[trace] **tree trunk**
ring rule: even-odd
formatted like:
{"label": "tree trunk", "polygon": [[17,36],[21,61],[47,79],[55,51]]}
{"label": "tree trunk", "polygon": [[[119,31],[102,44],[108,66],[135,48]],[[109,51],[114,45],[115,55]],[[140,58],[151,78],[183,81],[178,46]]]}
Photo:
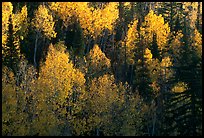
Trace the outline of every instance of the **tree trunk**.
{"label": "tree trunk", "polygon": [[88,44],[87,42],[86,53],[85,51],[86,55],[89,51],[90,47],[91,38],[88,38]]}
{"label": "tree trunk", "polygon": [[130,80],[130,84],[133,84],[133,73],[134,69],[133,71],[133,65],[129,65],[131,66],[131,73]]}
{"label": "tree trunk", "polygon": [[[126,41],[124,41],[125,51],[125,63],[124,76],[124,80],[127,81],[127,52]],[[127,29],[126,25],[125,27],[123,23],[124,30],[123,34],[124,32],[124,38],[126,35]]]}
{"label": "tree trunk", "polygon": [[123,2],[119,2],[119,16],[120,22],[123,18],[123,11],[124,13],[123,8],[124,3]]}
{"label": "tree trunk", "polygon": [[198,6],[197,17],[197,21],[196,25],[198,30],[200,30],[200,2],[198,2]]}
{"label": "tree trunk", "polygon": [[170,17],[170,28],[172,31],[173,27],[173,2],[170,2],[171,9],[170,12],[171,10]]}
{"label": "tree trunk", "polygon": [[96,128],[96,136],[99,136],[99,130],[100,129]]}
{"label": "tree trunk", "polygon": [[196,99],[195,101],[195,96],[194,92],[191,92],[191,103],[192,101],[191,105],[191,109],[192,121],[191,119],[192,125],[191,123],[192,127],[192,135],[194,136],[198,135],[196,133],[196,126],[195,121],[192,120],[196,120],[197,115],[196,114],[195,110],[196,106],[195,108],[195,103]]}
{"label": "tree trunk", "polygon": [[134,17],[134,11],[135,13],[134,6],[135,2],[131,2],[131,18],[133,21]]}
{"label": "tree trunk", "polygon": [[[156,112],[157,111],[153,110],[153,122],[152,126],[153,124],[152,129],[152,136],[156,135],[155,134],[155,130],[156,118]],[[153,109],[155,108],[154,106]]]}
{"label": "tree trunk", "polygon": [[38,33],[36,36],[35,43],[34,56],[34,65],[35,69],[37,66],[36,57],[37,51],[37,47],[38,37]]}

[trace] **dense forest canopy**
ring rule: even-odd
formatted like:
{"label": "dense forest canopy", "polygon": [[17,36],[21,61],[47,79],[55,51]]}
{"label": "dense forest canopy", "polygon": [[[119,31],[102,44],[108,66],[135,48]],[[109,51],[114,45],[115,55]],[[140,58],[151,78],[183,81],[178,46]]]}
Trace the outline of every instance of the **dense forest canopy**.
{"label": "dense forest canopy", "polygon": [[2,2],[2,135],[12,136],[17,135],[28,135],[83,136],[175,136],[181,135],[188,136],[202,136],[202,130],[202,15],[202,2]]}

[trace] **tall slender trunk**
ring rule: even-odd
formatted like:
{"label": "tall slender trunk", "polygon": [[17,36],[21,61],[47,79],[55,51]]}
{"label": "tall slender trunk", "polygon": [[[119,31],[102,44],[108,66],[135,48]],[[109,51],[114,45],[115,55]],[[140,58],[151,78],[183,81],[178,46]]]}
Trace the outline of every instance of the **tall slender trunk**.
{"label": "tall slender trunk", "polygon": [[99,136],[99,128],[96,128],[96,136]]}
{"label": "tall slender trunk", "polygon": [[200,28],[200,2],[198,2],[198,7],[197,16],[197,20],[196,24],[198,31]]}
{"label": "tall slender trunk", "polygon": [[[127,80],[127,50],[126,41],[124,41],[125,51],[125,63],[124,76],[125,74],[124,79],[126,82]],[[124,30],[124,36],[125,38],[126,34],[128,28],[124,25],[123,24]]]}
{"label": "tall slender trunk", "polygon": [[135,11],[134,6],[135,2],[131,2],[131,19],[134,19],[134,13]]}
{"label": "tall slender trunk", "polygon": [[105,29],[104,33],[103,37],[104,36],[104,38],[102,38],[101,44],[102,46],[102,51],[104,52],[106,48],[106,46],[108,35],[107,31]]}
{"label": "tall slender trunk", "polygon": [[123,11],[124,13],[123,8],[124,2],[119,2],[119,16],[120,22],[123,18]]}
{"label": "tall slender trunk", "polygon": [[90,46],[91,38],[88,38],[88,41],[85,54],[87,54],[89,52]]}
{"label": "tall slender trunk", "polygon": [[94,40],[94,44],[93,42],[94,45],[97,44],[98,36],[95,34],[97,34],[95,30],[94,35],[96,36]]}
{"label": "tall slender trunk", "polygon": [[38,36],[39,38],[38,33],[36,36],[35,43],[34,56],[34,66],[37,67],[36,56],[37,52],[37,48]]}
{"label": "tall slender trunk", "polygon": [[156,112],[154,110],[153,117],[153,122],[152,126],[153,124],[152,129],[152,136],[156,135],[155,134],[155,130],[156,118]]}
{"label": "tall slender trunk", "polygon": [[172,31],[173,27],[173,2],[170,2],[171,11],[170,9],[171,12],[170,15],[170,28]]}
{"label": "tall slender trunk", "polygon": [[73,64],[75,68],[76,62],[76,53],[74,53],[73,58]]}
{"label": "tall slender trunk", "polygon": [[194,121],[192,121],[193,120],[196,120],[197,115],[196,117],[195,104],[195,100],[196,102],[195,97],[195,96],[194,92],[191,92],[191,103],[192,101],[191,106],[191,112],[192,118],[191,122],[192,122],[191,126],[192,124],[192,130],[193,136],[196,136],[196,125]]}
{"label": "tall slender trunk", "polygon": [[114,47],[115,47],[114,42],[114,32],[113,30],[112,37],[112,47],[113,49],[112,49],[114,53]]}
{"label": "tall slender trunk", "polygon": [[133,71],[133,65],[129,65],[131,66],[131,71],[130,75],[131,73],[130,80],[130,84],[133,84],[133,73],[134,69]]}
{"label": "tall slender trunk", "polygon": [[102,52],[104,52],[105,48],[105,45],[103,45],[105,35],[105,31],[103,31],[103,34],[99,42],[100,42],[100,44]]}

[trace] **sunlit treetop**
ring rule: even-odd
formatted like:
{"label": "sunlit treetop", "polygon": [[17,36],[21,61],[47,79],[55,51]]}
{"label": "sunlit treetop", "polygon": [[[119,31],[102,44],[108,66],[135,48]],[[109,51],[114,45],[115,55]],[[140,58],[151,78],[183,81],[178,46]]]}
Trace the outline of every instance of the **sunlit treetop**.
{"label": "sunlit treetop", "polygon": [[202,34],[199,33],[197,29],[195,29],[194,32],[194,41],[193,46],[196,50],[200,58],[201,56],[202,58]]}
{"label": "sunlit treetop", "polygon": [[131,3],[129,2],[124,2],[124,6],[128,8],[129,10],[131,7]]}
{"label": "sunlit treetop", "polygon": [[152,60],[152,56],[151,49],[150,51],[147,47],[145,50],[144,59],[145,57],[146,61],[151,61]]}
{"label": "sunlit treetop", "polygon": [[54,30],[54,25],[55,23],[52,16],[49,12],[47,8],[45,6],[39,5],[38,9],[35,12],[35,16],[33,20],[32,18],[32,24],[34,28],[35,28],[37,32],[39,32],[44,35],[49,39],[57,37],[56,36],[56,32]]}
{"label": "sunlit treetop", "polygon": [[184,11],[189,14],[186,15],[188,15],[190,22],[189,22],[191,27],[194,28],[195,28],[195,26],[197,18],[198,4],[198,2],[186,2],[182,3],[184,4]]}
{"label": "sunlit treetop", "polygon": [[6,46],[6,45],[8,34],[9,18],[11,14],[12,16],[12,13],[13,7],[11,2],[2,2],[2,45],[3,49],[2,50],[2,54],[4,54],[4,49]]}
{"label": "sunlit treetop", "polygon": [[[57,13],[57,14],[63,21],[65,27],[66,25],[66,27],[72,23],[73,23],[74,20],[70,19],[74,16],[77,16],[77,6],[78,6],[77,2],[50,2],[50,9]],[[80,7],[82,7],[81,5]]]}
{"label": "sunlit treetop", "polygon": [[105,54],[105,53],[102,52],[98,45],[95,45],[91,51],[90,52],[88,56],[87,55],[87,60],[89,67],[92,67],[90,68],[94,71],[92,72],[100,71],[110,68],[111,64],[110,61],[111,60],[107,58]]}
{"label": "sunlit treetop", "polygon": [[139,38],[138,32],[137,30],[137,26],[138,20],[135,19],[132,23],[128,25],[128,29],[129,27],[127,34],[126,38],[125,36],[126,45],[126,49],[127,53],[126,52],[127,56],[127,62],[130,64],[134,63],[134,56],[133,52],[134,54],[134,49],[135,49],[137,42],[138,44]]}
{"label": "sunlit treetop", "polygon": [[164,57],[161,62],[161,67],[168,67],[172,66],[171,58],[168,56],[166,57]]}
{"label": "sunlit treetop", "polygon": [[20,12],[18,12],[14,14],[12,14],[12,24],[13,28],[11,29],[13,29],[14,43],[13,41],[15,48],[16,46],[16,52],[19,54],[17,54],[19,57],[23,55],[20,54],[20,38],[22,41],[27,34],[28,30],[28,24],[29,26],[28,22],[27,11],[27,7],[25,6],[23,6]]}
{"label": "sunlit treetop", "polygon": [[2,34],[4,34],[7,29],[8,31],[9,18],[12,13],[13,7],[11,2],[2,2]]}
{"label": "sunlit treetop", "polygon": [[180,93],[185,92],[188,88],[187,84],[183,82],[179,82],[171,89],[172,91],[172,92],[176,93]]}
{"label": "sunlit treetop", "polygon": [[14,14],[13,15],[13,21],[12,19],[13,23],[13,31],[15,32],[19,32],[17,31],[22,30],[24,31],[20,31],[23,32],[25,33],[26,30],[24,29],[27,29],[27,24],[28,26],[27,21],[27,14],[28,16],[27,12],[27,8],[25,5],[23,8],[22,6],[21,12]]}
{"label": "sunlit treetop", "polygon": [[63,21],[63,22],[66,28],[67,27],[71,24],[77,21],[81,23],[80,24],[83,29],[83,33],[86,35],[90,34],[93,38],[95,38],[99,35],[100,35],[104,28],[105,29],[106,28],[112,31],[114,23],[118,17],[117,3],[116,2],[112,2],[108,3],[104,9],[95,9],[87,4],[89,3],[87,2],[52,2],[50,5],[51,9],[56,12]]}
{"label": "sunlit treetop", "polygon": [[114,2],[110,2],[104,9],[100,9],[96,11],[93,12],[93,14],[95,17],[95,21],[94,25],[96,28],[94,29],[96,29],[94,33],[98,32],[97,31],[101,32],[102,30],[106,28],[110,30],[111,32],[113,29],[113,27],[114,23],[118,17],[118,8],[117,10],[118,3]]}
{"label": "sunlit treetop", "polygon": [[115,22],[118,17],[118,8],[117,10],[118,3],[114,2],[111,2],[106,5],[105,8],[101,9],[95,9],[92,7],[88,7],[88,3],[84,3],[83,1],[83,4],[80,3],[77,10],[78,11],[78,15],[79,19],[81,25],[84,30],[85,35],[89,34],[94,38],[95,38],[103,33],[101,33],[105,28],[110,30],[111,32],[113,29],[113,27]]}
{"label": "sunlit treetop", "polygon": [[148,44],[152,43],[153,39],[153,35],[156,34],[156,39],[159,50],[163,50],[166,44],[167,44],[168,38],[170,32],[170,28],[168,24],[164,22],[164,17],[163,19],[162,15],[157,16],[151,9],[150,12],[145,16],[145,20],[141,28],[141,33]]}
{"label": "sunlit treetop", "polygon": [[53,92],[53,94],[57,92],[58,92],[59,99],[62,103],[65,98],[70,96],[72,93],[71,89],[76,82],[79,86],[84,85],[85,82],[84,75],[76,69],[74,69],[73,65],[69,59],[69,54],[61,51],[56,50],[53,46],[54,45],[50,45],[49,48],[48,54],[44,65],[41,68],[40,75],[39,79],[41,79],[43,84],[44,83],[51,86],[50,87]]}

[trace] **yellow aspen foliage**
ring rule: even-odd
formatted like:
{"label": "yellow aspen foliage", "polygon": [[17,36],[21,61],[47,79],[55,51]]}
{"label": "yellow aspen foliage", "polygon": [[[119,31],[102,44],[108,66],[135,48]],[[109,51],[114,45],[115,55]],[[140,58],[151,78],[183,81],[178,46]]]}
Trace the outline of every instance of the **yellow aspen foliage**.
{"label": "yellow aspen foliage", "polygon": [[181,29],[180,32],[179,30],[175,36],[173,34],[173,41],[171,41],[170,46],[170,47],[173,51],[173,54],[178,56],[180,52],[182,44],[181,40],[183,36]]}
{"label": "yellow aspen foliage", "polygon": [[153,88],[154,92],[154,94],[157,94],[159,92],[160,88],[158,85],[158,83],[157,83],[160,72],[161,67],[160,62],[157,58],[155,59],[156,58],[152,58],[152,55],[151,50],[150,50],[147,48],[146,47],[144,55],[145,61],[146,64],[148,69],[150,72],[150,77],[152,81],[152,83],[151,87]]}
{"label": "yellow aspen foliage", "polygon": [[126,106],[124,111],[123,111],[121,115],[123,119],[123,123],[121,127],[120,132],[123,136],[138,136],[142,135],[141,128],[143,125],[143,119],[142,119],[144,115],[149,109],[146,105],[142,103],[141,97],[137,94],[135,95],[128,95],[127,98],[128,96],[129,107]]}
{"label": "yellow aspen foliage", "polygon": [[53,136],[60,135],[60,132],[57,127],[58,127],[59,123],[60,123],[57,117],[54,112],[53,112],[50,110],[45,110],[50,108],[47,108],[49,107],[45,108],[39,113],[38,112],[38,116],[34,119],[33,119],[31,127],[33,135],[34,134],[38,134],[40,136]]}
{"label": "yellow aspen foliage", "polygon": [[[159,94],[160,88],[159,83],[161,80],[165,81],[167,79],[171,78],[173,75],[173,71],[171,67],[173,66],[173,65],[171,57],[167,56],[165,57],[163,57],[161,62],[157,59],[150,59],[146,61],[148,70],[150,71],[150,77],[152,81],[151,87],[153,88],[155,94]],[[151,57],[151,55],[148,56]]]}
{"label": "yellow aspen foliage", "polygon": [[98,9],[93,11],[93,17],[94,17],[92,21],[92,22],[94,21],[93,25],[94,27],[94,31],[90,30],[94,33],[94,38],[100,34],[101,34],[102,30],[106,28],[110,30],[111,32],[113,29],[113,27],[114,23],[118,17],[118,11],[117,6],[118,8],[118,3],[114,2],[110,2],[104,9]]}
{"label": "yellow aspen foliage", "polygon": [[169,45],[169,46],[172,51],[172,53],[174,56],[173,55],[174,60],[174,64],[175,66],[179,66],[181,58],[180,56],[183,50],[182,47],[183,43],[182,42],[183,34],[181,30],[180,30],[174,35],[172,35],[173,38],[170,44]]}
{"label": "yellow aspen foliage", "polygon": [[100,129],[105,126],[108,125],[111,118],[112,108],[112,104],[117,104],[121,109],[122,102],[124,102],[124,93],[124,89],[120,92],[117,86],[114,82],[114,76],[112,75],[104,75],[97,78],[94,78],[91,82],[89,87],[89,91],[86,92],[84,97],[85,101],[81,102],[83,109],[81,110],[83,115],[83,116],[80,117],[76,116],[71,119],[70,122],[73,127],[74,131],[76,135],[82,135],[86,134],[87,135],[91,135],[90,132],[97,128]]}
{"label": "yellow aspen foliage", "polygon": [[[89,18],[88,23],[88,24],[83,25],[85,26],[84,30],[85,29],[87,28],[90,34],[95,38],[103,33],[101,33],[105,28],[110,30],[111,32],[113,29],[113,27],[117,18],[118,18],[118,8],[117,10],[118,3],[116,2],[109,2],[104,9],[96,9],[90,8],[91,12],[91,17],[93,18]],[[80,18],[80,24],[83,24],[84,22],[84,18]],[[81,13],[80,15],[82,15]]]}
{"label": "yellow aspen foliage", "polygon": [[161,67],[168,67],[172,66],[172,64],[171,60],[169,56],[165,57],[164,57],[161,62]]}
{"label": "yellow aspen foliage", "polygon": [[[71,81],[69,78],[71,74],[73,65],[68,63],[69,60],[67,55],[65,54],[66,53],[62,54],[54,49],[53,45],[50,45],[49,48],[48,54],[44,66],[42,66],[41,71],[40,79],[44,79],[42,80],[46,82],[45,83],[49,84],[51,89],[52,94],[55,95],[55,93],[58,89],[61,92],[59,97],[64,99],[67,95],[68,97],[68,93],[71,89],[71,85],[70,87]],[[64,85],[63,86],[63,81],[66,84]]]}
{"label": "yellow aspen foliage", "polygon": [[116,84],[114,82],[114,76],[112,75],[103,75],[105,76],[101,76],[98,78],[94,78],[91,83],[90,88],[90,93],[88,94],[91,104],[90,102],[90,107],[89,107],[93,114],[90,114],[88,122],[90,122],[90,124],[88,124],[90,128],[90,129],[98,127],[98,128],[106,124],[110,115],[109,111],[111,111],[111,106],[114,102],[118,101],[119,97],[119,93],[118,93]]}
{"label": "yellow aspen foliage", "polygon": [[124,2],[124,6],[128,8],[129,10],[131,7],[131,3],[129,2]]}
{"label": "yellow aspen foliage", "polygon": [[83,31],[84,35],[88,35],[91,31],[89,30],[92,30],[94,26],[93,21],[94,23],[93,18],[93,17],[92,13],[94,9],[91,7],[89,7],[88,2],[76,2],[77,6],[77,8],[75,9],[77,13],[77,16],[81,26],[83,29]]}
{"label": "yellow aspen foliage", "polygon": [[137,30],[137,26],[138,20],[135,19],[130,25],[129,23],[128,29],[129,27],[127,34],[126,38],[125,36],[126,47],[126,51],[127,61],[130,65],[132,63],[133,65],[134,61],[134,50],[136,46],[136,45],[138,42],[139,41],[138,36],[139,36]]}
{"label": "yellow aspen foliage", "polygon": [[5,53],[8,48],[6,45],[8,36],[8,32],[9,28],[8,29],[9,23],[9,19],[12,14],[13,8],[12,3],[10,2],[2,2],[2,55],[3,55],[7,54]]}
{"label": "yellow aspen foliage", "polygon": [[179,82],[172,88],[172,92],[177,93],[181,93],[187,90],[188,88],[187,84],[183,82]]}
{"label": "yellow aspen foliage", "polygon": [[[147,67],[150,72],[150,76],[152,81],[152,85],[151,85],[155,93],[155,94],[159,94],[158,93],[160,89],[160,85],[159,87],[158,82],[165,78],[166,79],[168,79],[173,76],[173,70],[171,68],[173,65],[172,60],[169,56],[163,57],[161,62],[157,59],[152,59],[151,51],[146,49],[145,54],[146,59]],[[162,74],[162,78],[161,77]]]}
{"label": "yellow aspen foliage", "polygon": [[150,51],[147,47],[145,50],[144,58],[146,59],[146,62],[148,62],[152,60],[152,56],[151,49]]}
{"label": "yellow aspen foliage", "polygon": [[197,9],[198,11],[197,6],[198,8],[198,2],[185,2],[183,3],[184,11],[188,13],[188,17],[190,21],[190,26],[193,28],[195,28],[195,26],[197,18]]}
{"label": "yellow aspen foliage", "polygon": [[112,105],[110,112],[109,110],[110,117],[109,115],[108,121],[102,129],[103,129],[105,135],[109,136],[114,135],[118,135],[129,136],[133,135],[135,136],[142,135],[141,127],[143,126],[143,117],[144,115],[149,109],[143,102],[141,97],[137,94],[133,94],[127,93],[130,89],[129,90],[128,85],[127,83],[123,85],[119,84],[118,89],[119,94],[118,92],[119,97],[117,102],[115,101]]}
{"label": "yellow aspen foliage", "polygon": [[148,70],[150,71],[150,76],[152,81],[152,85],[151,85],[155,93],[155,94],[159,92],[159,88],[160,89],[158,85],[158,81],[160,74],[161,67],[160,65],[160,61],[156,58],[155,60],[153,57],[153,59],[146,61]]}
{"label": "yellow aspen foliage", "polygon": [[[39,135],[59,135],[58,126],[65,124],[66,119],[65,114],[68,114],[67,118],[73,125],[77,124],[78,119],[74,115],[81,111],[83,106],[83,101],[86,97],[85,96],[84,89],[85,83],[84,74],[79,71],[79,70],[74,68],[73,65],[69,59],[69,54],[64,52],[62,48],[57,48],[61,51],[56,50],[52,44],[49,47],[49,48],[45,63],[41,67],[40,74],[37,82],[36,83],[35,95],[38,95],[35,97],[36,105],[36,112],[38,116],[33,122],[33,128],[35,131],[35,133],[39,133]],[[70,111],[65,111],[68,106],[70,107]],[[59,119],[58,116],[62,116]]]}
{"label": "yellow aspen foliage", "polygon": [[201,56],[202,58],[202,34],[199,33],[197,29],[195,29],[194,32],[194,39],[193,37],[194,41],[193,46],[196,50],[200,58]]}
{"label": "yellow aspen foliage", "polygon": [[[76,17],[76,14],[75,9],[76,9],[78,5],[77,2],[50,2],[50,9],[57,13],[57,14],[63,21],[65,27],[69,27],[67,26],[69,25],[74,22],[73,21],[71,18],[75,15]],[[81,4],[83,4],[82,2]]]}
{"label": "yellow aspen foliage", "polygon": [[33,97],[32,109],[33,115],[32,121],[30,125],[30,130],[32,130],[30,133],[30,135],[34,135],[38,134],[40,136],[55,135],[59,135],[60,131],[58,128],[61,123],[61,119],[57,117],[59,116],[58,112],[54,112],[59,108],[56,104],[56,96],[55,98],[52,94],[52,90],[49,86],[49,84],[43,83],[41,82],[43,81],[42,79],[38,79],[33,85],[33,89],[32,93]]}
{"label": "yellow aspen foliage", "polygon": [[61,103],[65,102],[65,99],[70,97],[72,94],[72,88],[75,82],[77,82],[78,85],[81,86],[85,83],[84,75],[77,70],[73,68],[73,65],[70,60],[69,62],[69,57],[68,53],[65,53],[55,50],[56,49],[52,46],[54,45],[50,45],[47,57],[44,66],[42,66],[40,74],[40,79],[43,79],[43,82],[41,83],[45,83],[50,86],[51,90],[52,96],[57,96],[58,102]]}
{"label": "yellow aspen foliage", "polygon": [[21,102],[25,100],[25,96],[21,90],[16,86],[15,85],[15,81],[13,72],[10,71],[7,67],[3,67],[2,72],[2,134],[5,135],[12,135],[17,136],[24,135],[28,135],[29,132],[28,123],[25,118],[27,118],[27,114],[24,113],[23,110],[25,107],[25,105]]}
{"label": "yellow aspen foliage", "polygon": [[[96,106],[96,110],[104,111],[108,109],[110,104],[116,100],[118,95],[116,89],[116,84],[114,84],[114,76],[112,75],[106,75],[102,76],[97,79],[95,78],[92,82],[90,89],[91,92],[94,97],[95,101],[92,102],[94,102],[93,105]],[[103,108],[102,106],[103,104]]]}
{"label": "yellow aspen foliage", "polygon": [[[80,21],[82,28],[86,27],[88,26],[84,26],[84,24],[88,24],[90,19],[92,18],[91,15],[91,11],[92,9],[88,7],[88,3],[86,2],[51,2],[50,5],[50,7],[63,21],[64,26],[67,27],[75,22],[77,19],[77,17]],[[89,29],[88,27],[87,29]]]}
{"label": "yellow aspen foliage", "polygon": [[161,73],[164,75],[165,79],[168,79],[173,76],[173,70],[171,69],[172,65],[173,67],[172,60],[169,56],[167,56],[163,58],[160,64],[161,68]]}
{"label": "yellow aspen foliage", "polygon": [[22,7],[21,11],[15,14],[12,14],[12,21],[13,29],[14,41],[13,43],[14,45],[18,56],[20,57],[20,39],[23,40],[27,32],[28,23],[27,12],[27,7],[25,6],[23,7]]}
{"label": "yellow aspen foliage", "polygon": [[13,27],[14,34],[18,33],[19,32],[21,36],[25,34],[23,33],[26,33],[27,28],[28,24],[28,20],[27,17],[28,19],[27,15],[28,15],[27,11],[27,7],[25,6],[23,7],[22,7],[21,11],[17,13],[12,15]]}
{"label": "yellow aspen foliage", "polygon": [[93,9],[95,8],[89,6],[88,2],[55,2],[57,3],[52,2],[50,5],[51,9],[56,12],[58,16],[62,19],[65,27],[69,27],[68,26],[76,21],[79,21],[80,24],[83,29],[83,32],[85,36],[89,34],[95,39],[98,35],[101,35],[101,32],[106,28],[112,31],[114,23],[118,17],[118,12],[117,8],[118,4],[117,2],[111,2],[103,9]]}
{"label": "yellow aspen foliage", "polygon": [[144,38],[147,44],[151,44],[153,40],[153,34],[156,34],[157,38],[156,37],[158,48],[160,51],[164,49],[167,43],[169,34],[170,32],[170,28],[168,24],[164,22],[164,18],[161,15],[157,16],[151,9],[150,11],[145,17],[145,21],[144,21],[140,30],[141,30],[141,34]]}
{"label": "yellow aspen foliage", "polygon": [[45,6],[39,5],[38,9],[36,10],[34,15],[36,16],[32,19],[32,23],[31,23],[34,28],[35,28],[37,32],[39,32],[44,35],[49,39],[57,37],[56,36],[56,32],[54,30],[54,24],[55,24],[54,20],[52,16],[49,12],[47,8]]}
{"label": "yellow aspen foliage", "polygon": [[87,62],[88,66],[91,70],[90,74],[91,73],[99,72],[101,71],[109,69],[111,65],[110,61],[111,60],[107,58],[105,54],[105,53],[102,52],[98,45],[94,45],[93,49],[91,49],[88,56],[87,57]]}

